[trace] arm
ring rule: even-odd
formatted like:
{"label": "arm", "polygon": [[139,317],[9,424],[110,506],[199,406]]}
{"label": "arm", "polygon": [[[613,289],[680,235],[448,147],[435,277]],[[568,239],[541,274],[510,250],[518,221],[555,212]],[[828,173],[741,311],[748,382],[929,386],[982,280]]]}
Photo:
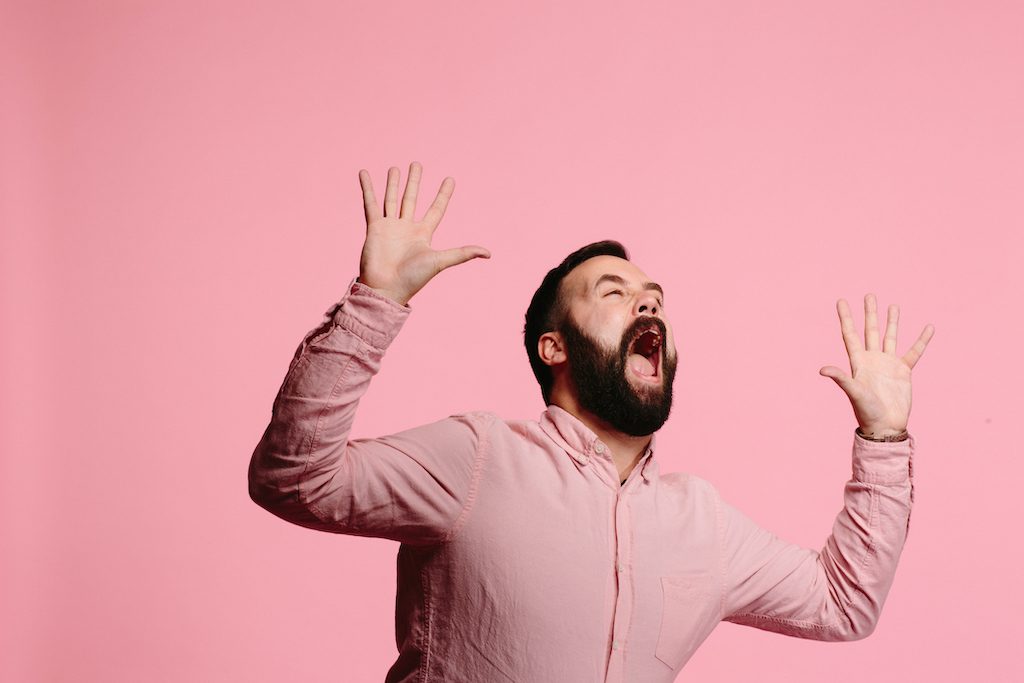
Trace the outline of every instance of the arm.
{"label": "arm", "polygon": [[729,504],[716,497],[726,587],[724,620],[800,638],[832,641],[861,639],[873,632],[891,586],[908,531],[913,498],[912,460],[914,439],[887,443],[870,441],[855,435],[853,449],[853,475],[844,488],[844,507],[835,520],[832,533],[820,553],[783,541]]}
{"label": "arm", "polygon": [[389,538],[409,543],[443,542],[455,531],[475,487],[490,417],[479,413],[454,416],[438,422],[377,439],[348,440],[358,403],[380,366],[383,355],[411,312],[407,304],[412,295],[442,269],[484,254],[469,247],[435,253],[428,244],[452,189],[448,178],[431,208],[419,223],[412,218],[420,165],[413,163],[399,219],[397,215],[397,169],[390,169],[384,216],[376,206],[368,176],[360,173],[368,224],[358,281],[354,281],[342,301],[327,312],[327,322],[306,335],[294,356],[273,405],[271,420],[252,456],[249,468],[249,492],[253,500],[278,516],[302,526],[332,532]]}
{"label": "arm", "polygon": [[896,356],[899,307],[891,304],[884,340],[880,348],[875,296],[865,296],[865,342],[859,340],[846,300],[837,301],[841,330],[851,365],[851,375],[834,366],[824,366],[818,373],[833,379],[849,398],[859,424],[853,447],[853,477],[845,486],[844,507],[834,522],[833,532],[820,553],[782,541],[731,506],[718,499],[720,540],[727,581],[723,619],[793,636],[823,640],[852,640],[868,636],[876,625],[908,533],[913,493],[912,470],[913,437],[891,442],[905,434],[911,406],[911,372],[935,331],[928,325],[903,357]]}

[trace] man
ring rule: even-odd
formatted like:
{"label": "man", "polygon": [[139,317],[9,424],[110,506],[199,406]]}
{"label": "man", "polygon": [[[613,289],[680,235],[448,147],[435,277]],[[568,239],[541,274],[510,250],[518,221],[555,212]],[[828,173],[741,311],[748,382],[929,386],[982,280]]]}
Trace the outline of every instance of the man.
{"label": "man", "polygon": [[636,267],[616,241],[587,245],[548,273],[527,310],[524,342],[547,407],[539,420],[503,420],[490,412],[469,412],[378,439],[348,439],[357,404],[411,310],[407,302],[438,272],[490,252],[476,245],[436,252],[429,246],[455,185],[448,177],[421,221],[413,218],[422,167],[414,161],[399,205],[397,168],[390,168],[382,213],[366,171],[360,171],[367,227],[358,276],[322,326],[310,332],[297,350],[273,406],[272,419],[249,464],[249,492],[255,502],[280,517],[311,529],[399,540],[396,634],[399,653],[386,681],[671,682],[699,645],[722,619],[801,638],[831,641],[863,639],[875,628],[906,538],[913,498],[911,459],[914,441],[905,430],[910,410],[911,370],[934,332],[930,324],[903,358],[896,355],[897,307],[890,307],[884,342],[880,348],[874,297],[867,296],[865,343],[859,341],[845,300],[837,304],[853,376],[829,365],[819,370],[847,392],[859,424],[853,440],[853,478],[845,485],[845,503],[821,552],[785,543],[722,500],[710,482],[682,473],[659,474],[655,433],[669,416],[677,354],[661,288]]}

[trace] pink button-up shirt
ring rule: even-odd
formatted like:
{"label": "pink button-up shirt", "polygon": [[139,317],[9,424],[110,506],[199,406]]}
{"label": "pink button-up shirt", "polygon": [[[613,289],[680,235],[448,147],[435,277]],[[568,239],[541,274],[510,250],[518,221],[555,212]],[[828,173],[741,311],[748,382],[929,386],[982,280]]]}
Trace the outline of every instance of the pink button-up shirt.
{"label": "pink button-up shirt", "polygon": [[845,484],[844,505],[821,552],[784,542],[726,502],[708,481],[682,472],[659,474],[656,437],[622,486],[608,449],[577,417],[553,405],[538,420],[504,420],[489,412],[469,412],[380,438],[348,440],[357,407],[386,350],[411,311],[355,281],[344,298],[327,312],[325,323],[307,335],[296,352],[273,406],[271,421],[250,461],[249,492],[258,505],[295,524],[330,532],[399,540],[396,636],[399,652],[386,681],[672,682],[696,649],[722,619],[800,638],[833,641],[860,639],[873,631],[890,587],[907,534],[913,497],[912,464],[913,440],[877,444],[854,435],[851,479]]}

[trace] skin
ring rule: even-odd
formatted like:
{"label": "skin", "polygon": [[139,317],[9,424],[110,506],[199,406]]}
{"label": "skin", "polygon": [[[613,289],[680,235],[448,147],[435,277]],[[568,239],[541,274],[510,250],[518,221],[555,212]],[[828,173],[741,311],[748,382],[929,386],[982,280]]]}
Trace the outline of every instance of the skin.
{"label": "skin", "polygon": [[[474,244],[438,251],[429,246],[454,190],[454,178],[446,177],[422,220],[414,217],[422,169],[420,162],[411,162],[404,192],[399,196],[399,168],[389,167],[383,207],[378,204],[368,171],[359,170],[367,227],[360,262],[359,281],[403,306],[440,271],[476,258],[490,258],[489,250]],[[842,298],[835,303],[851,368],[849,373],[831,365],[820,368],[818,374],[833,379],[850,401],[861,431],[871,436],[898,434],[906,429],[911,406],[911,372],[934,334],[934,325],[927,324],[909,350],[901,356],[896,355],[899,307],[890,304],[884,338],[880,340],[875,295],[865,295],[865,333],[861,342],[848,303]],[[588,335],[611,348],[618,348],[623,334],[636,316],[655,315],[662,319],[668,329],[663,352],[676,353],[672,328],[664,314],[661,293],[643,287],[650,279],[631,262],[609,255],[589,259],[570,272],[562,282],[563,293],[568,296],[569,314]],[[541,359],[553,368],[552,403],[575,415],[609,447],[621,479],[626,479],[650,442],[650,436],[631,436],[617,431],[595,416],[580,408],[567,372],[568,357],[560,332],[547,332],[537,342]],[[640,391],[662,390],[633,376],[627,368],[630,383]],[[618,275],[624,283],[605,282],[595,287],[597,280],[606,274]]]}
{"label": "skin", "polygon": [[433,250],[429,244],[444,214],[455,185],[454,178],[445,177],[433,202],[419,221],[414,216],[422,169],[420,162],[412,162],[404,192],[399,203],[399,168],[389,167],[383,208],[378,204],[368,171],[361,169],[358,177],[363,191],[364,211],[367,224],[366,235],[360,259],[359,281],[404,306],[431,279],[443,270],[477,257],[490,258],[490,253],[485,247],[470,245],[444,250]]}
{"label": "skin", "polygon": [[[665,352],[676,353],[672,328],[664,313],[664,296],[659,292],[642,286],[652,280],[632,262],[617,257],[605,255],[588,259],[575,268],[563,279],[561,287],[568,305],[568,313],[578,326],[609,350],[619,349],[623,335],[637,317],[650,316],[659,318],[665,323],[667,334],[663,344]],[[569,358],[560,332],[547,332],[538,339],[538,353],[543,362],[552,367],[553,381],[551,402],[574,415],[590,428],[610,450],[621,480],[626,479],[650,443],[650,436],[632,436],[618,431],[597,416],[580,407],[575,388],[570,381],[567,365]],[[626,368],[627,381],[639,392],[664,391],[661,385],[650,386]],[[625,282],[605,281],[598,283],[599,279],[608,274],[621,278]],[[665,376],[659,370],[659,382],[663,382]]]}

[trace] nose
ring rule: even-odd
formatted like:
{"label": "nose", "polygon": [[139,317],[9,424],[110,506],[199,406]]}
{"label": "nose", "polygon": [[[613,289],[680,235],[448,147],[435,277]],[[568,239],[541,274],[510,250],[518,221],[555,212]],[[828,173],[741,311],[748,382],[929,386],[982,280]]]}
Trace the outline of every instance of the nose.
{"label": "nose", "polygon": [[635,315],[646,315],[659,316],[659,311],[658,302],[656,296],[649,291],[644,291],[639,295],[635,304],[634,311]]}

